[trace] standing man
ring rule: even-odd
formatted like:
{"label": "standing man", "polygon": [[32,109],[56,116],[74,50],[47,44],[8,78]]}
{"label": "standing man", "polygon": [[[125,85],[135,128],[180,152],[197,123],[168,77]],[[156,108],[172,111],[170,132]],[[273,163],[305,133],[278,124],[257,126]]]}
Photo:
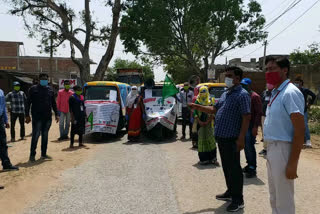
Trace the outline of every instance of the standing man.
{"label": "standing man", "polygon": [[[312,91],[308,89],[303,87],[304,82],[303,81],[301,78],[296,78],[295,81],[295,85],[299,88],[302,93],[304,97],[305,104],[304,113],[305,131],[305,147],[308,148],[312,148],[310,133],[308,123],[308,109],[310,109],[310,106],[314,104],[316,97],[316,96]],[[310,95],[311,99],[307,99]]]}
{"label": "standing man", "polygon": [[214,107],[205,107],[193,104],[188,105],[192,108],[204,112],[212,114],[216,113],[215,122],[215,137],[218,143],[219,150],[224,173],[227,190],[225,193],[216,196],[217,200],[231,201],[231,204],[227,208],[227,212],[235,212],[244,207],[243,192],[243,174],[240,162],[240,152],[245,146],[245,138],[249,125],[251,116],[250,115],[250,95],[240,84],[244,72],[239,67],[230,67],[226,69],[225,82],[228,88],[228,89],[221,97]]}
{"label": "standing man", "polygon": [[70,122],[69,102],[70,95],[71,97],[73,94],[73,93],[70,89],[70,84],[69,80],[65,80],[64,83],[64,89],[62,89],[58,92],[57,103],[57,108],[60,113],[60,120],[59,124],[60,134],[60,138],[57,140],[62,140],[70,138],[68,137]]}
{"label": "standing man", "polygon": [[189,127],[189,134],[191,139],[192,130],[191,115],[191,111],[188,107],[188,104],[192,103],[192,100],[194,95],[193,91],[190,90],[190,87],[188,82],[184,82],[184,87],[179,94],[178,97],[177,96],[179,102],[182,103],[182,132],[183,136],[181,137],[181,141],[182,140],[186,139],[186,134],[185,132],[187,124]]}
{"label": "standing man", "polygon": [[266,62],[266,79],[267,83],[274,85],[275,88],[272,92],[272,96],[267,108],[266,119],[264,125],[264,139],[267,143],[267,164],[270,199],[273,214],[281,214],[283,213],[290,214],[295,214],[294,189],[294,181],[297,177],[298,162],[300,153],[303,146],[305,129],[304,126],[304,100],[303,95],[299,89],[292,84],[288,78],[290,70],[290,63],[288,59],[284,58],[268,58]]}
{"label": "standing man", "polygon": [[15,166],[12,165],[8,156],[8,151],[6,135],[5,127],[8,128],[10,127],[8,121],[8,119],[6,111],[6,103],[4,94],[2,90],[0,88],[0,158],[2,163],[3,169],[4,170],[6,171],[11,170],[18,170],[19,168]]}
{"label": "standing man", "polygon": [[20,134],[21,140],[23,140],[25,136],[25,124],[24,126],[25,120],[25,107],[27,98],[24,92],[20,90],[21,86],[19,82],[13,82],[13,91],[8,93],[6,96],[6,101],[11,103],[10,104],[10,110],[9,108],[11,123],[11,142],[15,142],[15,124],[17,119],[19,119],[20,127]]}
{"label": "standing man", "polygon": [[52,121],[52,110],[55,112],[56,122],[59,123],[59,118],[55,99],[53,90],[48,86],[48,74],[39,74],[39,84],[31,87],[29,91],[29,96],[27,100],[26,113],[26,123],[30,123],[31,119],[29,114],[31,107],[32,117],[32,136],[30,153],[30,157],[29,161],[34,162],[35,160],[36,150],[39,137],[41,133],[41,159],[51,159],[51,157],[47,155],[48,134]]}
{"label": "standing man", "polygon": [[248,78],[244,78],[241,82],[242,87],[247,90],[251,97],[251,119],[248,131],[247,132],[245,140],[245,155],[247,162],[247,166],[243,168],[243,172],[245,173],[247,178],[252,178],[256,176],[257,159],[256,148],[255,150],[256,137],[258,133],[258,127],[261,126],[261,122],[262,108],[261,98],[257,93],[252,90],[251,85],[252,81]]}
{"label": "standing man", "polygon": [[266,156],[267,152],[267,145],[263,138],[264,128],[263,130],[264,124],[263,126],[266,116],[266,110],[268,105],[270,101],[271,95],[272,89],[273,91],[274,86],[270,84],[268,84],[266,85],[267,89],[262,93],[262,126],[261,128],[262,132],[262,136],[263,148],[259,153],[259,155]]}

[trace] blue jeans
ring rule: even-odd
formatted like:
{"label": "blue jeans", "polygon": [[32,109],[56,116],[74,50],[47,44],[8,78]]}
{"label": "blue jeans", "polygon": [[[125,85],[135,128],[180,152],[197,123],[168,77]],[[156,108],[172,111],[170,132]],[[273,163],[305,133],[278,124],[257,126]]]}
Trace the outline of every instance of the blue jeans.
{"label": "blue jeans", "polygon": [[32,121],[32,138],[31,143],[30,156],[33,157],[37,154],[36,153],[37,145],[40,134],[41,134],[41,156],[45,156],[47,155],[48,135],[49,130],[51,126],[52,121],[51,117],[50,119],[37,119],[33,118]]}
{"label": "blue jeans", "polygon": [[310,133],[308,123],[308,112],[305,112],[304,115],[305,129],[305,141],[307,141],[311,139],[310,137]]}
{"label": "blue jeans", "polygon": [[257,158],[255,146],[256,141],[256,137],[252,135],[252,127],[250,126],[246,134],[245,141],[245,149],[244,147],[245,153],[245,158],[246,156],[247,163],[249,167],[250,168],[255,170],[257,166],[256,160]]}
{"label": "blue jeans", "polygon": [[70,115],[69,111],[68,113],[61,112],[60,115],[59,125],[60,133],[60,137],[64,137],[68,136],[69,132],[70,122]]}

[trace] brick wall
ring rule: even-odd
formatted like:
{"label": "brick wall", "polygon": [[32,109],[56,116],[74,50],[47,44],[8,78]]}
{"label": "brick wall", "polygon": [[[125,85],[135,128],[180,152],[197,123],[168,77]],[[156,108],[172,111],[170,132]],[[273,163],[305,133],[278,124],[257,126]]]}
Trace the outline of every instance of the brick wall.
{"label": "brick wall", "polygon": [[17,42],[1,42],[0,40],[0,56],[9,56],[14,57],[18,56],[17,48],[18,48],[19,43]]}

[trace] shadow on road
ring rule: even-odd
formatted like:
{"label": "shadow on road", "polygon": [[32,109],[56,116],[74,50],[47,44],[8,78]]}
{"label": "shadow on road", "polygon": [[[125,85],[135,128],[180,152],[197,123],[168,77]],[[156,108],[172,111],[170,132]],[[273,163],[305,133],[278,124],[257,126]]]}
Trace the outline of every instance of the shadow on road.
{"label": "shadow on road", "polygon": [[65,152],[69,152],[76,151],[81,149],[85,149],[89,150],[91,148],[89,148],[84,145],[85,146],[79,146],[81,147],[77,146],[76,146],[72,148],[69,147],[61,150],[61,151]]}
{"label": "shadow on road", "polygon": [[29,162],[19,163],[15,165],[19,167],[26,168],[33,167],[44,163],[48,161],[53,161],[51,160],[46,160],[38,159],[40,160],[36,160],[35,162],[31,162],[27,161]]}
{"label": "shadow on road", "polygon": [[[226,211],[227,206],[231,203],[227,202],[225,203],[219,207],[217,208],[210,208],[197,211],[191,212],[186,212],[182,214],[197,214],[208,213],[225,214],[230,213]],[[240,210],[236,213],[239,214],[243,214],[244,212],[244,210]]]}
{"label": "shadow on road", "polygon": [[244,185],[256,185],[260,186],[261,185],[265,185],[265,184],[262,180],[257,177],[253,178],[248,178],[244,177]]}
{"label": "shadow on road", "polygon": [[200,170],[212,169],[219,168],[218,166],[212,165],[214,164],[201,165],[198,163],[194,164],[193,166]]}
{"label": "shadow on road", "polygon": [[108,134],[102,133],[95,133],[88,135],[84,136],[84,143],[89,144],[100,144],[115,143],[119,141],[126,135],[126,131],[125,130],[121,130],[115,135]]}

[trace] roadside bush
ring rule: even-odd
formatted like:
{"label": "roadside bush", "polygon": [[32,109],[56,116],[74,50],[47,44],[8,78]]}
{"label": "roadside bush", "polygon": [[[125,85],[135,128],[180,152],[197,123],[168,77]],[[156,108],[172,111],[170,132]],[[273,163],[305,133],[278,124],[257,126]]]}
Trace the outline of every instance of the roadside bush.
{"label": "roadside bush", "polygon": [[320,135],[320,123],[319,122],[317,123],[313,123],[309,124],[310,133],[313,134]]}
{"label": "roadside bush", "polygon": [[308,112],[309,120],[311,120],[313,122],[320,123],[320,107],[318,106],[313,106]]}

